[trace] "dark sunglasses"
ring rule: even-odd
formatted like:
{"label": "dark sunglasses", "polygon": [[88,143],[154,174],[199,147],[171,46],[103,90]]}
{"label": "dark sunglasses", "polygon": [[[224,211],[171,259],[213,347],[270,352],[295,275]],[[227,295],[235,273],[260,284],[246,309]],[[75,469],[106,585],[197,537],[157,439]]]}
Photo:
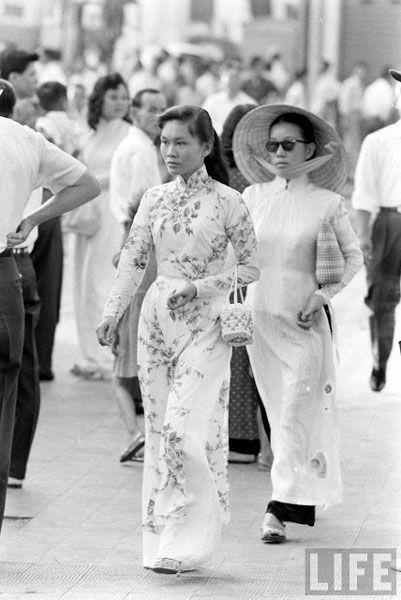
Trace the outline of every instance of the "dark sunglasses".
{"label": "dark sunglasses", "polygon": [[278,148],[281,146],[283,150],[289,152],[293,151],[297,142],[306,144],[309,143],[303,140],[295,139],[286,139],[281,141],[269,140],[266,144],[266,148],[269,153],[273,153],[277,152]]}

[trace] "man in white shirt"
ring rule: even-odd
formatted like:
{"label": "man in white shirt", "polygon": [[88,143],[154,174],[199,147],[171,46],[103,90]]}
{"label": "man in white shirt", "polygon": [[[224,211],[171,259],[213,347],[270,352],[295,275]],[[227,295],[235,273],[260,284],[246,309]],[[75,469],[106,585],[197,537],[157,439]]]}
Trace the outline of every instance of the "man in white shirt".
{"label": "man in white shirt", "polygon": [[353,165],[359,152],[362,138],[361,123],[361,105],[363,93],[366,84],[367,74],[367,65],[363,62],[358,62],[353,67],[351,76],[342,82],[339,93],[338,106],[340,117],[340,128],[342,137]]}
{"label": "man in white shirt", "polygon": [[[395,324],[395,310],[400,298],[401,254],[401,118],[396,123],[369,134],[365,139],[362,145],[355,173],[355,188],[352,198],[353,206],[356,210],[356,215],[361,247],[364,254],[367,271],[368,290],[365,302],[371,311],[370,326],[373,357],[373,367],[370,379],[370,385],[373,391],[382,391],[386,381],[386,365],[392,349]],[[401,82],[401,71],[389,70],[394,79]],[[398,93],[397,107],[401,115],[401,89]]]}
{"label": "man in white shirt", "polygon": [[[115,217],[124,227],[126,236],[144,193],[150,188],[163,183],[159,167],[159,153],[155,143],[160,134],[158,117],[167,107],[166,97],[154,88],[145,88],[137,93],[132,100],[131,114],[134,125],[128,134],[116,149],[112,159],[110,175],[110,205]],[[138,327],[140,311],[145,294],[156,277],[156,264],[154,252],[152,252],[144,277],[129,307],[119,323],[118,335],[119,341],[118,346],[115,350],[116,354],[113,383],[115,392],[129,435],[127,448],[120,458],[121,462],[140,458],[139,451],[143,445],[143,434],[138,425],[133,395],[140,399],[137,366],[137,356],[136,352]]]}
{"label": "man in white shirt", "polygon": [[[17,387],[24,337],[24,309],[20,277],[16,264],[13,248],[26,241],[31,231],[42,222],[60,215],[94,198],[99,192],[99,186],[94,178],[83,165],[45,140],[42,135],[20,125],[7,117],[1,107],[1,97],[5,94],[9,94],[12,87],[7,82],[0,80],[0,131],[0,163],[2,167],[2,175],[0,179],[1,214],[0,225],[0,313],[2,317],[0,323],[0,527],[3,518],[13,436]],[[43,186],[49,188],[55,196],[24,218],[23,213],[32,191]]]}
{"label": "man in white shirt", "polygon": [[241,77],[241,69],[235,65],[230,66],[222,73],[221,82],[222,91],[213,94],[208,97],[203,104],[203,108],[208,111],[217,134],[221,134],[225,120],[233,108],[240,104],[256,104],[254,99],[241,90],[241,86],[242,82]]}

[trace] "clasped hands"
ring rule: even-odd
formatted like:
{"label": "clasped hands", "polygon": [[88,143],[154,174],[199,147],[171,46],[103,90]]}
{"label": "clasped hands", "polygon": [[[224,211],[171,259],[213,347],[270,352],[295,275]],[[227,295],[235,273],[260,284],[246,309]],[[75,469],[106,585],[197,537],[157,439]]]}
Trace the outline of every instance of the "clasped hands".
{"label": "clasped hands", "polygon": [[[96,330],[99,343],[103,346],[115,346],[117,339],[117,328],[118,322],[116,318],[117,317],[109,316],[104,318],[102,322]],[[174,310],[183,306],[192,300],[196,296],[197,290],[196,286],[192,283],[187,283],[181,290],[172,292],[167,300],[167,306],[170,310]]]}
{"label": "clasped hands", "polygon": [[303,311],[299,311],[297,315],[297,325],[305,330],[309,330],[316,322],[319,316],[321,309],[325,303],[324,298],[320,295],[315,293],[311,295],[305,308]]}

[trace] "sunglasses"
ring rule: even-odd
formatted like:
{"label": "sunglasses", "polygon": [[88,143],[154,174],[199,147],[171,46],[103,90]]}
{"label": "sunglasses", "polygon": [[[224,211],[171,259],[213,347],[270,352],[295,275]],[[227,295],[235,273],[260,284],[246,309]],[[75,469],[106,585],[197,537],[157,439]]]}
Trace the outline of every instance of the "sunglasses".
{"label": "sunglasses", "polygon": [[295,139],[286,138],[288,139],[280,141],[273,140],[269,140],[266,144],[266,148],[269,153],[276,153],[280,146],[281,146],[283,150],[289,152],[293,151],[297,142],[305,144],[309,143],[303,140]]}

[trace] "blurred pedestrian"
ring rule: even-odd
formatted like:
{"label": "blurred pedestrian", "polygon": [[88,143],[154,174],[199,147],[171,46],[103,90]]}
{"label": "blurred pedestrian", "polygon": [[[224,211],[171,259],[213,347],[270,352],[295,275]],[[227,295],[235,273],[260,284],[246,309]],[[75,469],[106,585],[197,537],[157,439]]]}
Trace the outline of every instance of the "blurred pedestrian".
{"label": "blurred pedestrian", "polygon": [[[247,347],[254,377],[265,407],[271,429],[271,441],[274,458],[271,471],[272,493],[262,525],[262,541],[269,543],[280,543],[286,540],[284,522],[289,521],[313,526],[315,521],[315,505],[328,506],[341,502],[342,490],[340,470],[338,428],[336,415],[334,354],[330,320],[325,309],[331,298],[345,287],[362,265],[362,255],[339,192],[347,179],[346,154],[338,135],[321,119],[309,112],[286,105],[277,104],[260,107],[247,114],[239,123],[234,138],[234,156],[239,169],[254,184],[244,190],[243,196],[255,224],[261,268],[261,280],[248,286],[247,300],[253,308],[254,322],[254,343]],[[342,274],[325,280],[329,282],[319,286],[317,281],[316,246],[319,227],[323,221],[331,224],[345,262]],[[327,151],[330,142],[335,154]]]}
{"label": "blurred pedestrian", "polygon": [[24,50],[14,49],[9,49],[3,51],[0,55],[0,76],[10,82],[13,87],[18,100],[26,98],[32,99],[35,94],[38,81],[35,62],[36,63],[40,56],[36,53],[29,53]]}
{"label": "blurred pedestrian", "polygon": [[[46,220],[57,216],[94,198],[98,192],[97,183],[84,166],[45,140],[42,135],[11,120],[12,88],[7,82],[0,80],[0,158],[3,172],[0,182],[2,202],[2,217],[0,221],[0,311],[2,315],[0,329],[0,528],[3,517],[12,443],[15,443],[14,420],[16,410],[17,386],[22,357],[25,327],[30,325],[30,321],[24,312],[23,289],[31,283],[21,278],[15,259],[16,255],[13,248],[26,240],[33,228]],[[46,185],[56,196],[23,219],[23,211],[33,190]],[[30,446],[34,433],[33,423],[28,441]],[[21,485],[20,479],[15,485]],[[26,449],[21,447],[20,453]]]}
{"label": "blurred pedestrian", "polygon": [[229,517],[226,474],[227,446],[227,417],[231,348],[222,340],[218,317],[234,278],[235,268],[225,269],[227,247],[230,242],[235,249],[239,285],[245,285],[259,276],[255,257],[256,243],[250,218],[239,194],[221,182],[229,180],[220,152],[219,141],[207,112],[198,107],[182,106],[169,109],[160,116],[161,152],[174,181],[152,189],[146,193],[142,200],[120,259],[117,276],[108,298],[98,336],[101,343],[108,344],[114,341],[118,321],[141,281],[152,247],[156,252],[158,276],[146,295],[141,313],[138,356],[140,379],[145,411],[146,436],[143,487],[144,565],[159,573],[173,573],[197,567],[213,552],[220,536],[221,526]]}
{"label": "blurred pedestrian", "polygon": [[394,115],[395,92],[392,78],[389,74],[389,65],[383,68],[379,77],[366,87],[363,93],[361,104],[362,124],[362,136],[364,137],[369,134],[390,124]]}
{"label": "blurred pedestrian", "polygon": [[159,55],[150,49],[147,51],[142,52],[141,61],[136,71],[131,76],[128,81],[128,88],[131,97],[134,97],[136,93],[143,89],[149,88],[161,91],[163,88],[163,81],[159,75],[158,70],[160,64]]}
{"label": "blurred pedestrian", "polygon": [[351,76],[341,83],[338,106],[340,115],[340,133],[351,160],[351,172],[352,172],[361,146],[362,136],[361,110],[363,93],[367,82],[367,66],[365,62],[359,60],[353,67]]}
{"label": "blurred pedestrian", "polygon": [[[384,388],[386,381],[386,368],[393,344],[395,321],[395,309],[400,300],[401,250],[401,175],[399,164],[401,149],[401,118],[396,123],[369,134],[363,142],[355,173],[355,187],[352,198],[353,206],[356,210],[356,215],[361,247],[363,251],[367,270],[367,279],[368,289],[365,301],[371,312],[369,320],[373,359],[373,366],[370,378],[371,390],[378,392]],[[401,71],[390,70],[390,74],[396,81],[401,82]],[[397,106],[401,116],[401,86],[398,92]]]}
{"label": "blurred pedestrian", "polygon": [[305,109],[308,107],[306,84],[306,80],[307,74],[306,70],[300,70],[295,72],[294,78],[287,91],[285,95],[285,100],[286,104],[294,106]]}
{"label": "blurred pedestrian", "polygon": [[[59,320],[63,270],[63,241],[59,216],[44,223],[38,229],[38,237],[31,253],[31,257],[36,276],[37,289],[41,304],[37,323],[35,329],[35,337],[39,363],[39,380],[48,381],[55,379],[52,367],[52,359],[56,327]],[[37,93],[40,107],[44,115],[37,118],[35,128],[64,151],[71,155],[77,155],[81,132],[77,124],[69,118],[66,111],[67,107],[67,87],[58,81],[49,81],[39,86]],[[50,196],[44,191],[43,199],[44,201]]]}
{"label": "blurred pedestrian", "polygon": [[[158,91],[150,88],[139,91],[132,101],[131,113],[134,124],[129,133],[118,146],[112,158],[110,174],[110,205],[115,217],[124,229],[123,244],[126,240],[133,218],[137,211],[143,194],[150,188],[163,183],[158,163],[158,150],[155,143],[160,134],[158,118],[167,107],[166,98]],[[135,405],[132,395],[132,390],[137,389],[138,366],[137,353],[139,315],[145,294],[156,277],[156,260],[153,252],[141,283],[119,323],[116,343],[113,350],[116,356],[113,372],[113,384],[118,404],[129,434],[128,444],[120,459],[120,463],[139,457],[139,452],[144,444],[144,436],[138,424]],[[120,252],[114,261],[118,264]]]}
{"label": "blurred pedestrian", "polygon": [[340,84],[334,72],[331,64],[327,61],[323,61],[320,72],[314,87],[311,100],[311,111],[319,116],[338,132],[339,126],[338,100],[340,89]]}
{"label": "blurred pedestrian", "polygon": [[278,91],[274,84],[264,76],[265,68],[262,58],[259,56],[255,56],[250,60],[249,73],[242,86],[243,91],[254,100],[257,104],[269,103],[271,96],[277,96]]}
{"label": "blurred pedestrian", "polygon": [[108,353],[104,353],[97,343],[94,331],[101,317],[105,300],[114,277],[112,259],[120,247],[122,230],[111,210],[109,199],[110,169],[113,154],[119,144],[131,129],[129,114],[129,97],[126,85],[120,74],[112,74],[99,78],[89,99],[88,122],[91,131],[80,153],[80,160],[96,175],[101,187],[101,194],[91,206],[90,224],[89,229],[73,222],[72,228],[66,220],[65,225],[71,231],[76,231],[74,243],[74,301],[79,347],[78,361],[72,368],[72,374],[95,380],[111,377],[111,363]]}
{"label": "blurred pedestrian", "polygon": [[[257,414],[260,397],[253,377],[251,373],[249,359],[246,346],[232,348],[231,368],[229,403],[229,462],[253,463],[260,450],[259,432]],[[255,108],[255,104],[241,104],[232,109],[225,121],[220,139],[223,155],[227,163],[230,187],[242,193],[249,183],[240,172],[235,162],[232,147],[232,141],[235,129],[241,118],[251,110]],[[246,294],[246,288],[242,291]]]}
{"label": "blurred pedestrian", "polygon": [[256,103],[251,97],[241,90],[241,81],[242,73],[238,64],[233,64],[226,67],[221,76],[221,91],[211,95],[204,101],[203,108],[209,112],[215,130],[220,136],[224,122],[231,110],[239,104]]}
{"label": "blurred pedestrian", "polygon": [[36,64],[38,83],[38,85],[51,81],[56,81],[64,85],[67,85],[67,77],[62,66],[60,51],[50,48],[43,48],[40,52],[38,61]]}
{"label": "blurred pedestrian", "polygon": [[281,95],[285,94],[285,92],[289,84],[290,76],[286,67],[283,60],[281,52],[274,52],[269,61],[269,78],[276,88]]}

